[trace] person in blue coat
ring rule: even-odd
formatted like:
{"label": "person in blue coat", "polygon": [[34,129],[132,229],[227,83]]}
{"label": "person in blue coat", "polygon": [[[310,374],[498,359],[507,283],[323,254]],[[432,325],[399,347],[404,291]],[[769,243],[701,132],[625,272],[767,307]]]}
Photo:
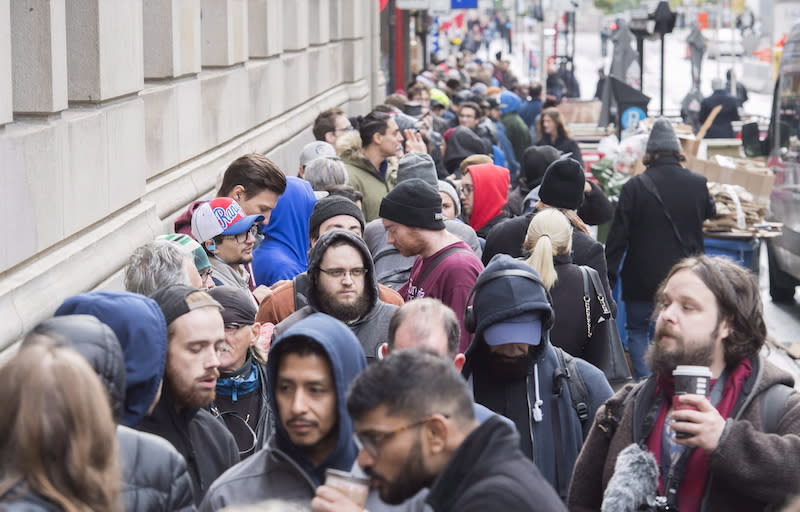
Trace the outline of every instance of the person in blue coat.
{"label": "person in blue coat", "polygon": [[280,197],[267,225],[263,230],[265,239],[253,252],[253,259],[252,263],[256,285],[270,286],[278,281],[291,279],[296,275],[306,271],[308,262],[307,257],[309,246],[308,224],[316,199],[310,184],[304,180],[296,177],[288,177],[286,190]]}

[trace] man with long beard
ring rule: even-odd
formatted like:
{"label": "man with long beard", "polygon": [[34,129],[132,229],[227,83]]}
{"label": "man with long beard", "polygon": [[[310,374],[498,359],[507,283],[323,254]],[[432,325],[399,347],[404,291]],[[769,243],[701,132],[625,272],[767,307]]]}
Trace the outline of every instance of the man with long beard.
{"label": "man with long beard", "polygon": [[[466,363],[462,371],[471,386],[475,402],[513,421],[519,431],[521,452],[534,462],[544,477],[557,491],[562,499],[566,499],[572,468],[589,428],[595,411],[613,393],[604,375],[599,369],[581,359],[573,358],[551,344],[549,336],[553,321],[553,312],[547,292],[539,276],[532,267],[507,255],[496,255],[478,279],[472,292],[472,305],[465,313],[465,325],[476,334],[466,354]],[[581,379],[585,384],[585,397],[573,392],[570,379]]]}
{"label": "man with long beard", "polygon": [[[654,375],[636,385],[625,386],[597,412],[594,425],[577,462],[569,498],[570,511],[599,510],[606,488],[626,487],[629,492],[641,477],[615,467],[621,451],[635,442],[646,456],[652,454],[661,476],[652,484],[661,500],[672,510],[691,511],[707,510],[750,511],[777,508],[788,497],[800,492],[800,396],[791,389],[793,378],[758,355],[767,335],[758,285],[752,273],[723,258],[700,256],[681,260],[671,270],[655,296],[657,315],[655,337],[645,357]],[[677,365],[697,365],[711,368],[710,397],[694,394],[674,395],[673,371]],[[618,471],[616,486],[609,486],[609,480]],[[656,496],[640,496],[638,501],[651,500]]]}
{"label": "man with long beard", "polygon": [[309,304],[293,313],[275,327],[275,336],[279,336],[298,321],[317,312],[325,313],[347,324],[359,340],[369,363],[377,357],[379,345],[387,341],[389,322],[397,307],[380,301],[372,258],[363,239],[350,231],[335,229],[322,235],[309,253],[308,277],[309,285],[307,297]]}
{"label": "man with long beard", "polygon": [[205,409],[214,399],[220,363],[217,353],[225,341],[225,331],[220,304],[205,292],[183,285],[170,285],[156,291],[151,297],[159,306],[166,322],[168,341],[163,390],[161,397],[152,413],[135,427],[139,430],[160,436],[170,442],[186,459],[194,490],[195,504],[199,503],[213,481],[227,469],[239,461],[239,452],[234,438],[224,425]]}

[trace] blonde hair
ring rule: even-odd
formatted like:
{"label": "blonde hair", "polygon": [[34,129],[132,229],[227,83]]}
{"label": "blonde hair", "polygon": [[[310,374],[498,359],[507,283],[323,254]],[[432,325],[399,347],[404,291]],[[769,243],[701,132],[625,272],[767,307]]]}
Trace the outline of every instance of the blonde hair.
{"label": "blonde hair", "polygon": [[87,361],[71,348],[42,345],[25,346],[0,369],[0,401],[6,410],[0,419],[0,496],[21,484],[20,493],[32,492],[52,502],[66,512],[116,511],[121,509],[118,501],[121,478],[118,463],[116,432],[107,391]]}
{"label": "blonde hair", "polygon": [[569,254],[572,249],[572,237],[573,229],[567,217],[557,209],[549,208],[536,213],[529,224],[524,244],[532,252],[526,262],[540,274],[543,283],[548,290],[557,282],[557,276],[553,260],[554,255]]}
{"label": "blonde hair", "polygon": [[463,175],[466,171],[467,167],[474,165],[489,163],[494,162],[490,156],[482,154],[475,154],[467,157],[463,159],[459,165],[459,168]]}

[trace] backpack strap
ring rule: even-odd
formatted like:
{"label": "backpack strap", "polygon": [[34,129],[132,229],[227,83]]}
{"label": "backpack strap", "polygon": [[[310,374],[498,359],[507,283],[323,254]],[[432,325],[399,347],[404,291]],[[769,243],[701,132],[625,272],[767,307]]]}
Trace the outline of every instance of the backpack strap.
{"label": "backpack strap", "polygon": [[460,247],[450,247],[435,257],[422,273],[419,280],[417,282],[417,287],[421,288],[431,273],[447,256],[457,253],[474,253],[471,249],[467,249]]}
{"label": "backpack strap", "polygon": [[797,391],[794,388],[783,384],[775,384],[768,389],[764,394],[761,406],[761,411],[762,431],[766,433],[776,433],[779,422],[783,416],[787,399]]}
{"label": "backpack strap", "polygon": [[570,394],[573,408],[580,421],[582,426],[591,420],[589,412],[588,399],[589,393],[585,382],[577,366],[575,358],[558,347],[554,347],[560,364],[554,376],[554,394],[560,394],[562,389],[562,378],[566,380]]}

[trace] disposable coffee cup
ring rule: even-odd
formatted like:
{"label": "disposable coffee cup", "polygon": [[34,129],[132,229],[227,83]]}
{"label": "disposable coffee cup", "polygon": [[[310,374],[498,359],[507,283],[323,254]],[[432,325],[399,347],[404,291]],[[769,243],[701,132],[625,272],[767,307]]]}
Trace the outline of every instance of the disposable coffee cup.
{"label": "disposable coffee cup", "polygon": [[[673,410],[696,409],[695,407],[681,403],[678,397],[685,394],[695,394],[704,396],[708,396],[710,389],[710,382],[712,375],[711,368],[703,366],[678,365],[673,372],[674,383]],[[677,432],[676,437],[682,439],[691,437],[691,434],[681,432]]]}
{"label": "disposable coffee cup", "polygon": [[328,468],[326,471],[326,478],[325,485],[335,488],[346,496],[358,506],[363,508],[366,503],[369,491],[369,479],[355,476],[348,472]]}

